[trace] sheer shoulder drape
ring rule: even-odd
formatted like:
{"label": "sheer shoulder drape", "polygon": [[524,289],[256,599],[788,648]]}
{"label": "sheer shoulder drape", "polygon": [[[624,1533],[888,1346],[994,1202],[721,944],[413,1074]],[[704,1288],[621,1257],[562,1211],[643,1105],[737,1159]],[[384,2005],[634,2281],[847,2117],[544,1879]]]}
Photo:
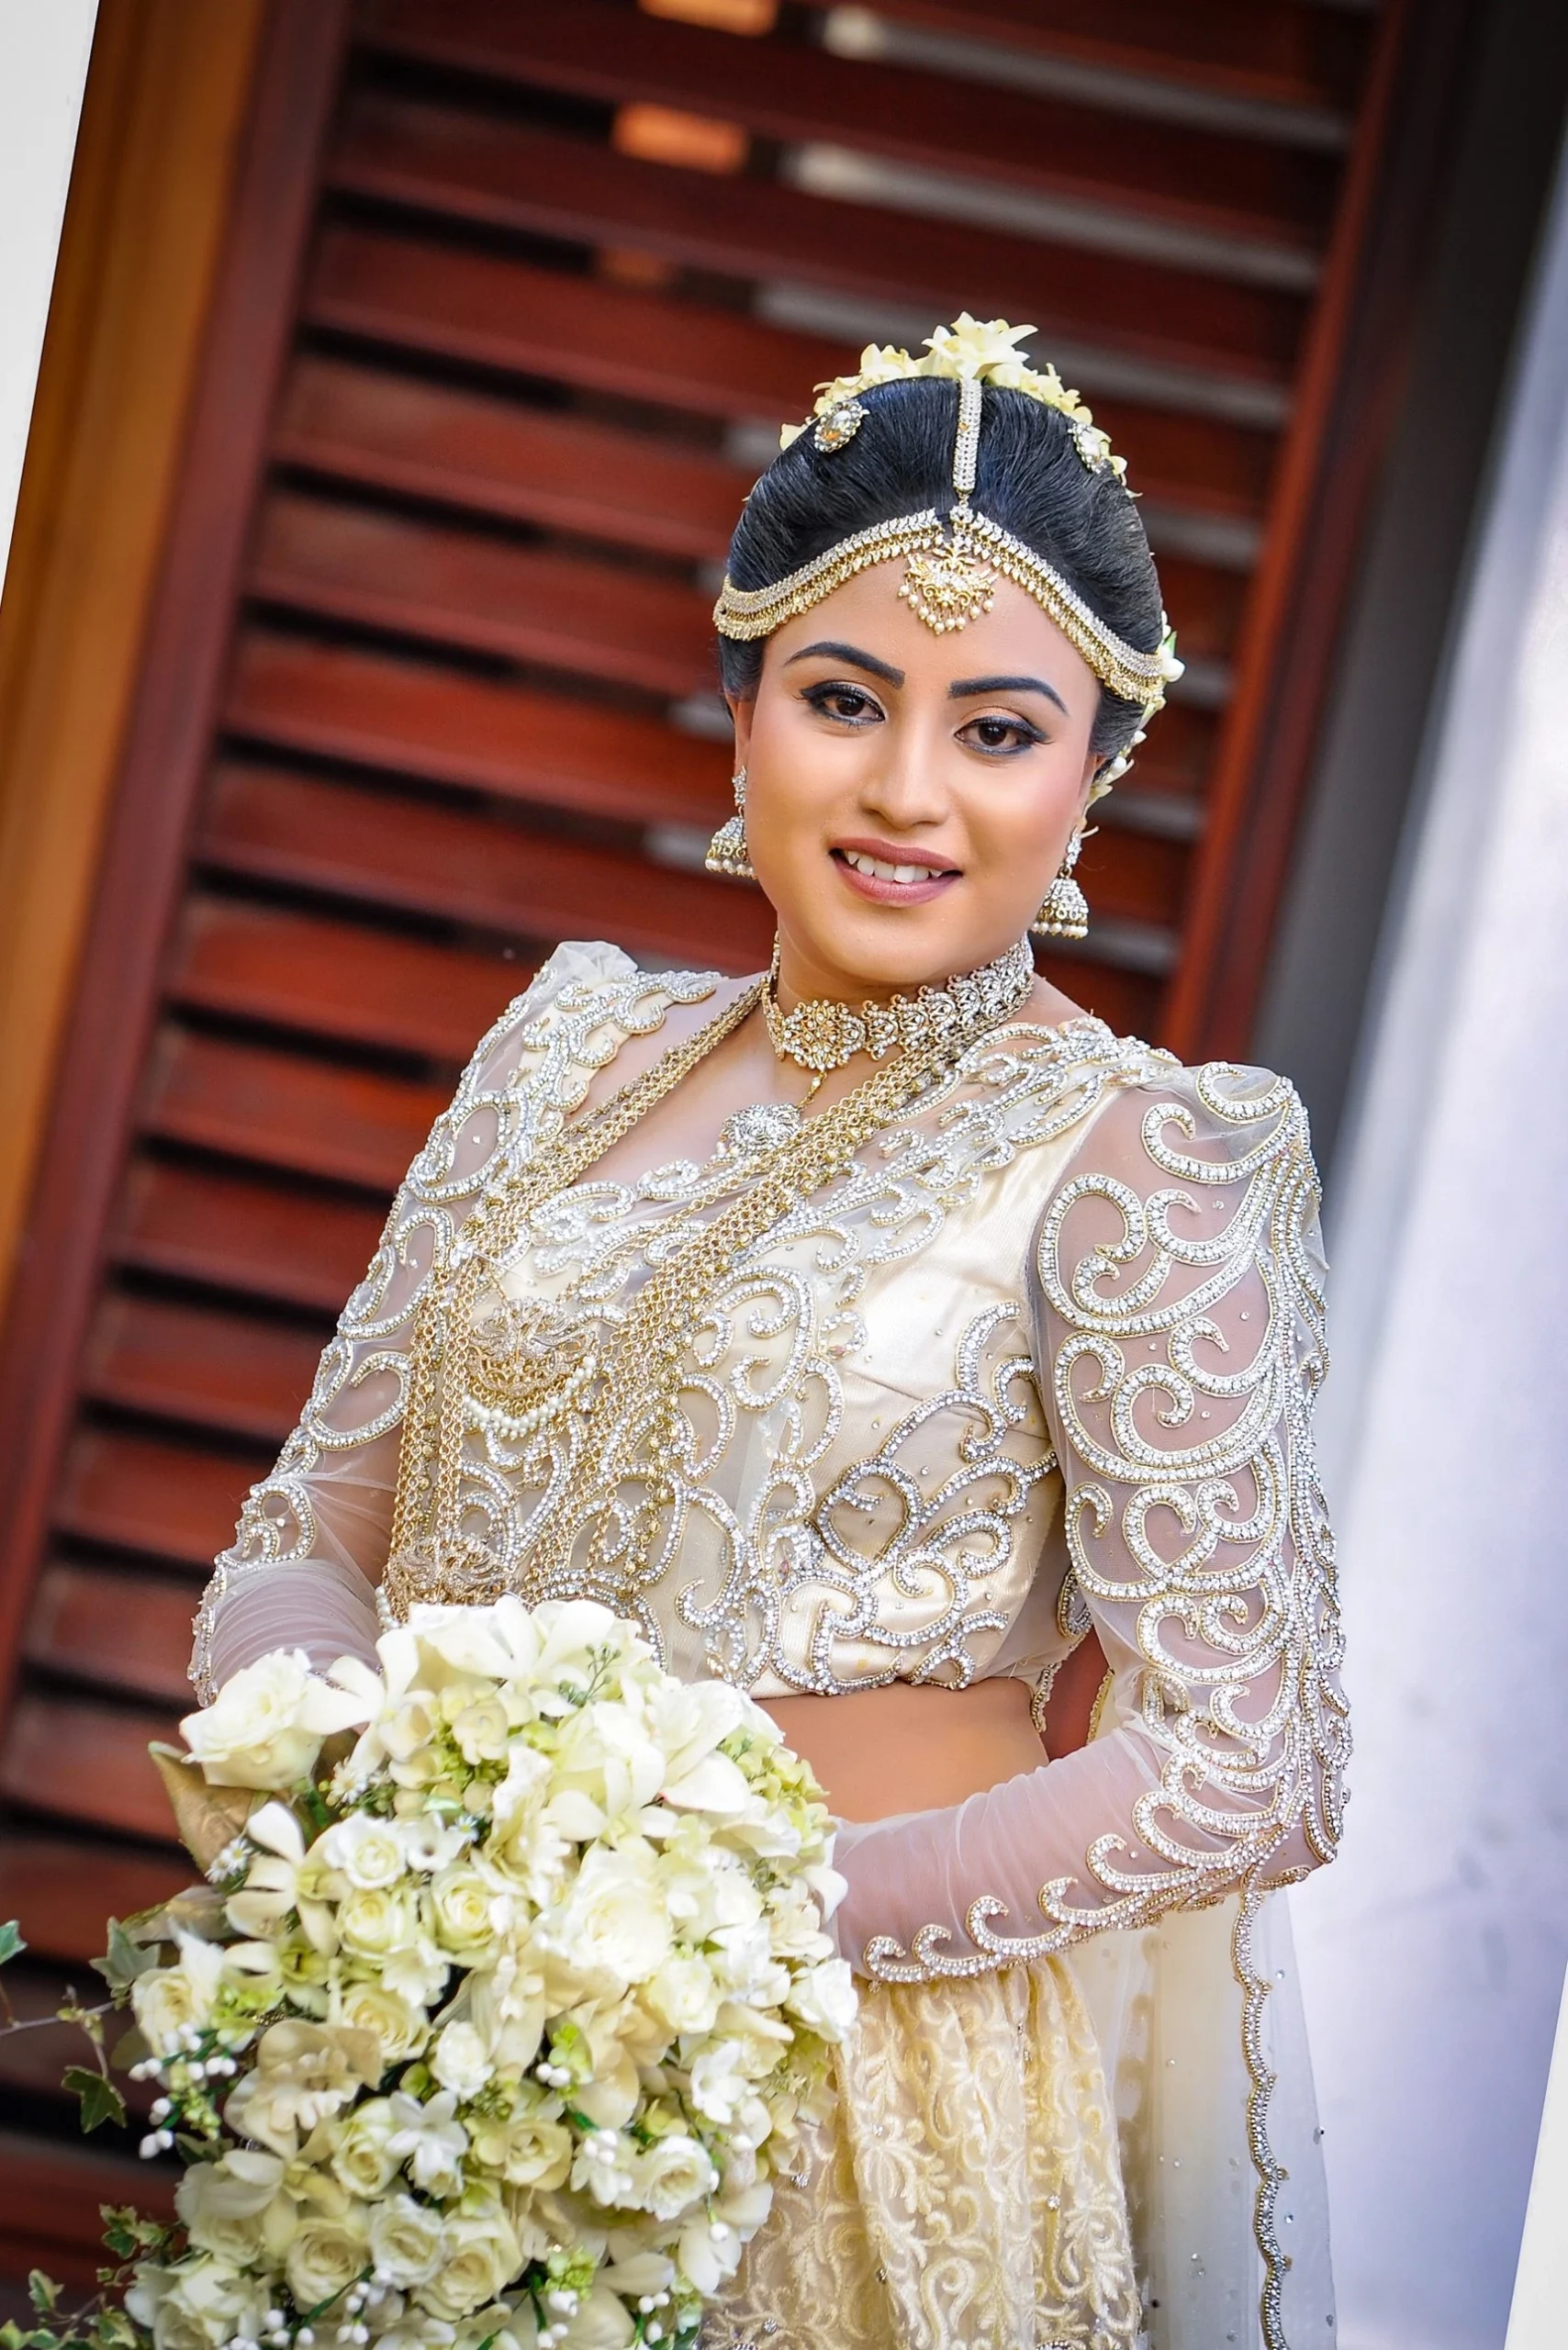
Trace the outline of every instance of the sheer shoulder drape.
{"label": "sheer shoulder drape", "polygon": [[576,1105],[593,1071],[574,1060],[553,1071],[542,1019],[569,985],[635,979],[636,966],[614,946],[563,945],[480,1042],[457,1090],[397,1194],[375,1259],[344,1309],[298,1423],[272,1472],[246,1500],[233,1545],[219,1557],[198,1618],[191,1677],[205,1696],[241,1666],[278,1646],[300,1646],[319,1669],[346,1652],[370,1658],[380,1628],[374,1588],[386,1566],[414,1319],[434,1265],[444,1261],[462,1225],[493,1185],[526,1158],[547,1129]]}
{"label": "sheer shoulder drape", "polygon": [[1325,1366],[1316,1183],[1301,1102],[1282,1080],[1217,1066],[1126,1090],[1089,1127],[1038,1223],[1030,1271],[1040,1385],[1064,1480],[1066,1533],[1073,1575],[1114,1676],[1100,1735],[1085,1748],[953,1807],[845,1830],[838,1856],[851,1889],[836,1921],[845,1952],[876,1975],[913,1980],[1056,1951],[1102,1929],[1145,1924],[1169,1908],[1210,1902],[1244,1879],[1283,1880],[1327,1859],[1337,1841],[1346,1730],[1337,1676],[1340,1648],[1330,1540],[1313,1467],[1309,1419]]}

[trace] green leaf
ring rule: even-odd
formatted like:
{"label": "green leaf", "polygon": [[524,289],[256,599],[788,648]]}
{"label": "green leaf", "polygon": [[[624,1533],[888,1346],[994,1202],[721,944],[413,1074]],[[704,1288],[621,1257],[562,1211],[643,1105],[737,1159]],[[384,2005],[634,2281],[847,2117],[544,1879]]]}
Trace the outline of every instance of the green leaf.
{"label": "green leaf", "polygon": [[41,2311],[50,2311],[57,2306],[62,2288],[59,2283],[39,2269],[34,2268],[28,2272],[28,2294],[34,2308]]}
{"label": "green leaf", "polygon": [[0,1965],[5,1964],[26,1950],[28,1946],[22,1937],[17,1921],[12,1920],[0,1924]]}
{"label": "green leaf", "polygon": [[112,1917],[108,1921],[108,1947],[106,1954],[90,1963],[117,1996],[123,1994],[139,1976],[158,1964],[158,1948],[140,1948],[130,1938],[121,1921]]}
{"label": "green leaf", "polygon": [[106,2121],[122,2126],[126,2119],[125,2102],[118,2089],[101,2072],[82,2066],[71,2066],[63,2075],[63,2085],[69,2092],[78,2095],[81,2105],[80,2121],[83,2131],[89,2133]]}

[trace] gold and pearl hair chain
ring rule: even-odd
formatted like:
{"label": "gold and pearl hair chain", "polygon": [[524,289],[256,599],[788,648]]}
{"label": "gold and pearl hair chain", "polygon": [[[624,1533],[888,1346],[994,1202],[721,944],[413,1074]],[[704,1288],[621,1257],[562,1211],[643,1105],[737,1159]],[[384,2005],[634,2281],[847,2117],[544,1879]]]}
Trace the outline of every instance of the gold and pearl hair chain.
{"label": "gold and pearl hair chain", "polygon": [[[764,637],[805,612],[866,568],[902,557],[907,565],[900,595],[935,632],[960,630],[992,607],[997,576],[1005,577],[1029,594],[1060,629],[1103,686],[1149,716],[1163,704],[1166,684],[1182,674],[1169,628],[1153,654],[1133,646],[1108,628],[1064,577],[1035,550],[969,505],[977,473],[983,384],[1022,391],[1065,414],[1081,456],[1092,470],[1124,470],[1087,411],[1051,368],[1043,375],[1025,364],[1013,346],[1035,330],[975,321],[967,315],[927,339],[928,358],[868,346],[859,375],[825,386],[816,406],[815,445],[827,453],[847,445],[869,414],[857,395],[882,383],[929,376],[956,378],[958,397],[952,478],[957,501],[946,520],[934,508],[886,520],[853,534],[775,584],[741,589],[726,575],[712,616],[719,633],[741,642]],[[785,444],[808,428],[786,428]]]}

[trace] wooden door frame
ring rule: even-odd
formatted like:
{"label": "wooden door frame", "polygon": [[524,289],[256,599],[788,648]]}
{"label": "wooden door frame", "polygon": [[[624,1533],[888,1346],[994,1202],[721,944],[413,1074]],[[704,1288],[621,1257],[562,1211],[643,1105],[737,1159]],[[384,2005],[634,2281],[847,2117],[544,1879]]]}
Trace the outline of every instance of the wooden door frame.
{"label": "wooden door frame", "polygon": [[81,1350],[103,1275],[107,1226],[132,1128],[169,932],[184,882],[191,830],[208,765],[246,542],[274,397],[294,330],[297,287],[318,193],[321,151],[339,90],[351,0],[271,0],[258,56],[252,109],[191,412],[185,455],[106,837],[100,875],[0,1353],[0,1692],[9,1686],[31,1596],[60,1460],[74,1410]]}
{"label": "wooden door frame", "polygon": [[1484,0],[1388,0],[1368,80],[1264,533],[1265,557],[1253,582],[1236,661],[1238,689],[1222,728],[1180,956],[1159,1040],[1184,1058],[1247,1058],[1341,644],[1344,617],[1394,427],[1421,294],[1423,245],[1462,103],[1464,69]]}

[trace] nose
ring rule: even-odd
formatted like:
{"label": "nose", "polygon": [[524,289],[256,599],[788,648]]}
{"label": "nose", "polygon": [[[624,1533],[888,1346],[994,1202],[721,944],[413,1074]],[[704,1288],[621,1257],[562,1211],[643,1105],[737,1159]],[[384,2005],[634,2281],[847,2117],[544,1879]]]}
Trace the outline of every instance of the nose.
{"label": "nose", "polygon": [[905,720],[878,729],[878,747],[880,754],[863,780],[859,798],[868,813],[879,817],[892,832],[911,832],[942,822],[950,811],[936,745],[926,738],[926,730]]}

